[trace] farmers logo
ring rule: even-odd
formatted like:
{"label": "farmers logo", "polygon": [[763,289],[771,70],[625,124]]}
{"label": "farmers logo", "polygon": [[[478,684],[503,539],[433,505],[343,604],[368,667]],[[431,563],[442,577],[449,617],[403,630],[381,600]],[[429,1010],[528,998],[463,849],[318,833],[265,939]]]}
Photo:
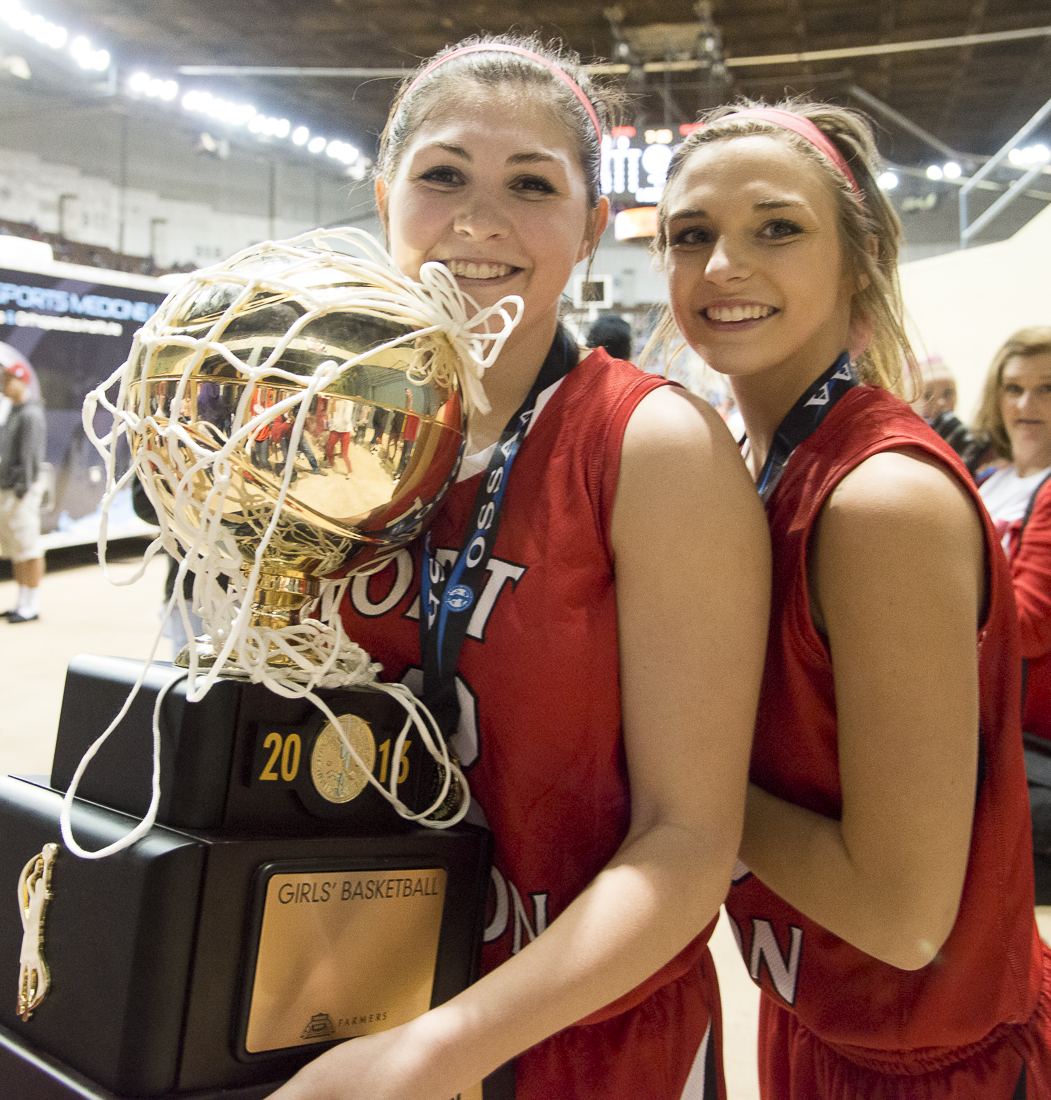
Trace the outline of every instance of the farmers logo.
{"label": "farmers logo", "polygon": [[301,1035],[301,1040],[308,1041],[313,1041],[331,1038],[335,1036],[335,1028],[331,1019],[327,1013],[319,1013],[312,1016]]}

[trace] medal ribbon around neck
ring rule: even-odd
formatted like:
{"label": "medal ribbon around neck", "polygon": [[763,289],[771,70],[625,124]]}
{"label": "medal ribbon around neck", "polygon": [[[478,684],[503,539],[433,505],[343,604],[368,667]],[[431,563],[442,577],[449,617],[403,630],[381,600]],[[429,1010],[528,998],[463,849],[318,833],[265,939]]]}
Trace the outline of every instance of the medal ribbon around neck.
{"label": "medal ribbon around neck", "polygon": [[768,455],[755,485],[764,504],[768,502],[780,481],[795,449],[816,431],[838,401],[850,390],[860,384],[848,354],[844,352],[836,360],[802,395],[785,417],[775,433]]}
{"label": "medal ribbon around neck", "polygon": [[455,733],[459,721],[455,689],[455,668],[498,533],[506,489],[514,460],[531,423],[539,394],[565,376],[577,362],[577,346],[560,325],[539,373],[526,398],[504,430],[494,450],[475,497],[462,546],[448,574],[432,551],[429,531],[424,540],[421,583],[420,645],[424,674],[423,700],[447,734]]}

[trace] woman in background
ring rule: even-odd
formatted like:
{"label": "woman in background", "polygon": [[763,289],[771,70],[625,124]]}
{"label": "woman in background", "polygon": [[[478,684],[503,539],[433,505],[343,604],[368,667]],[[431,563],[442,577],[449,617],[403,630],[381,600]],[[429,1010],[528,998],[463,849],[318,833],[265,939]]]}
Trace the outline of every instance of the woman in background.
{"label": "woman in background", "polygon": [[1051,327],[1029,327],[1016,332],[997,352],[987,377],[976,429],[986,433],[997,456],[1009,463],[983,480],[979,491],[1000,536],[1009,561],[1021,632],[1021,656],[1028,662],[1022,728],[1051,741],[1051,485],[1046,484],[1051,473]]}

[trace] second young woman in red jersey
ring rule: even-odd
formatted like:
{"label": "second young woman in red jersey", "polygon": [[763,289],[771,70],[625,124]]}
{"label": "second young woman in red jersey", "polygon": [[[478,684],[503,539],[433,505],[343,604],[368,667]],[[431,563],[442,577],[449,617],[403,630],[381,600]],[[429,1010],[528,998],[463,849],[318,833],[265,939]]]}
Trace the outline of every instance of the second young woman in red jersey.
{"label": "second young woman in red jersey", "polygon": [[782,110],[746,104],[713,112],[675,154],[659,213],[658,249],[667,270],[673,318],[693,350],[730,381],[747,429],[747,461],[766,505],[773,547],[773,607],[740,860],[727,904],[752,978],[762,985],[760,1079],[764,1099],[970,1097],[992,1100],[1051,1095],[1048,1048],[1051,1020],[1046,953],[1035,931],[1027,797],[1019,730],[1019,650],[1010,580],[992,527],[956,455],[893,392],[908,353],[896,284],[898,221],[875,182],[873,137],[861,117],[831,106],[789,104]]}

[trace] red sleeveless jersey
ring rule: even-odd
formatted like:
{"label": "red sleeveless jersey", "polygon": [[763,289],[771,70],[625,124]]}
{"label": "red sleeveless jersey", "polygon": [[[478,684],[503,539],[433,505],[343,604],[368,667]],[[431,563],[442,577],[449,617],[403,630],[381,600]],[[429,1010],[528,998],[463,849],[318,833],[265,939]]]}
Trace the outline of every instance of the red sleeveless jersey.
{"label": "red sleeveless jersey", "polygon": [[993,526],[956,454],[903,403],[883,390],[861,385],[843,396],[816,431],[796,449],[767,507],[773,547],[773,599],[769,640],[751,767],[751,780],[775,796],[835,819],[841,812],[834,679],[828,647],[810,618],[805,555],[811,530],[833,488],[853,469],[876,452],[913,447],[939,460],[971,495],[984,526],[988,557],[988,614],[978,634],[980,694],[980,790],[976,803],[968,867],[957,921],[936,960],[917,972],[900,970],[864,954],[791,907],[739,864],[727,904],[749,973],[776,1004],[790,1010],[815,1035],[851,1058],[850,1049],[870,1065],[895,1052],[923,1051],[928,1060],[978,1042],[1000,1025],[1025,1022],[1034,1011],[1043,978],[1043,957],[1036,932],[1029,813],[1020,731],[1020,663],[1017,621],[1010,578]]}
{"label": "red sleeveless jersey", "polygon": [[[629,825],[630,803],[622,738],[615,587],[610,530],[625,425],[640,401],[665,381],[609,356],[600,348],[542,394],[510,474],[500,527],[457,666],[461,721],[454,743],[474,799],[496,837],[482,971],[489,972],[533,939],[588,885],[621,845]],[[517,1097],[544,1100],[555,1095],[606,1100],[679,1097],[689,1077],[695,1096],[715,1099],[716,1092],[697,1080],[718,1046],[718,1020],[709,1036],[710,1004],[718,1007],[713,965],[705,947],[709,930],[636,991],[519,1057]],[[354,578],[342,611],[346,632],[384,666],[383,676],[420,689],[419,608],[420,547],[415,544],[375,576]],[[445,563],[459,552],[481,475],[460,476],[431,526],[431,550]]]}

